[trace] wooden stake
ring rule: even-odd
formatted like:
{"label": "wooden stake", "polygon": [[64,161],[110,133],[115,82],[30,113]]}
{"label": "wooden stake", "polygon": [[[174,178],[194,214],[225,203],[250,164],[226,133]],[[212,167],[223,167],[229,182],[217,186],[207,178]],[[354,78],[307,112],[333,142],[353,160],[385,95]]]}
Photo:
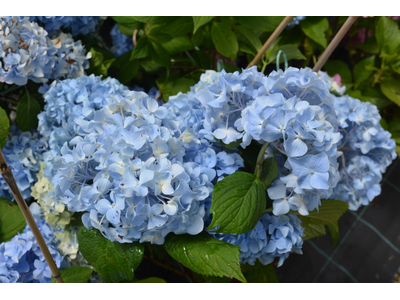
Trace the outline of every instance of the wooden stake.
{"label": "wooden stake", "polygon": [[28,224],[31,229],[34,236],[49,266],[53,276],[58,283],[64,283],[59,270],[56,265],[45,242],[31,213],[16,183],[10,168],[6,162],[3,155],[0,149],[0,172],[4,179],[7,183],[13,194]]}
{"label": "wooden stake", "polygon": [[314,72],[318,72],[323,66],[330,56],[339,43],[341,41],[352,25],[356,20],[359,17],[353,16],[349,16],[345,23],[343,25],[333,39],[324,52],[321,56],[317,63],[315,65],[312,71]]}
{"label": "wooden stake", "polygon": [[262,47],[255,57],[249,64],[246,68],[247,69],[257,64],[270,46],[276,39],[286,27],[290,22],[292,20],[293,16],[286,16],[282,22],[280,24],[275,30]]}

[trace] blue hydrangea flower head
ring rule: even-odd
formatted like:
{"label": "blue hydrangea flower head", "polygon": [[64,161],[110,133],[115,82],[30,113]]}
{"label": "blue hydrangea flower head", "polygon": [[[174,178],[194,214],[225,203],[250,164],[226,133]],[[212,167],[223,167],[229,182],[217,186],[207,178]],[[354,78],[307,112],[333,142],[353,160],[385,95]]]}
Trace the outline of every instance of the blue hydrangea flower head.
{"label": "blue hydrangea flower head", "polygon": [[58,30],[62,29],[66,29],[71,30],[74,36],[81,34],[86,35],[91,32],[94,32],[97,25],[101,18],[102,17],[90,16],[31,16],[30,21],[38,22],[43,25],[44,29],[48,32],[50,36],[53,36]]}
{"label": "blue hydrangea flower head", "polygon": [[[11,239],[11,241],[0,243],[0,283],[13,283],[18,282],[31,283],[49,283],[52,275],[49,267],[46,262],[44,257],[28,224],[25,228],[23,234],[19,233]],[[30,208],[33,212],[37,224],[47,245],[56,265],[60,268],[63,258],[57,249],[52,243],[54,239],[54,233],[44,220],[44,219],[34,213],[37,209],[38,205],[34,203]]]}
{"label": "blue hydrangea flower head", "polygon": [[118,28],[118,24],[115,24],[111,30],[111,32],[110,32],[113,44],[111,50],[115,57],[118,57],[133,49],[134,46],[133,43],[132,37],[130,37],[122,33]]}
{"label": "blue hydrangea flower head", "polygon": [[46,82],[50,79],[63,78],[72,78],[80,76],[84,74],[84,69],[88,69],[89,65],[88,60],[92,54],[85,55],[85,50],[80,41],[76,42],[68,35],[62,33],[53,39],[48,38],[46,31],[35,22],[30,22],[28,17],[0,17],[0,82],[5,82],[9,84],[25,85],[28,79],[38,83],[42,83]]}
{"label": "blue hydrangea flower head", "polygon": [[397,156],[395,149],[396,145],[395,141],[391,139],[391,134],[382,128],[380,124],[381,117],[376,106],[347,96],[335,97],[335,108],[340,121],[340,126],[341,140],[339,148],[340,152],[339,163],[340,180],[330,198],[348,201],[350,210],[356,210],[362,205],[367,205],[377,196],[381,193],[381,188],[380,183],[382,179],[382,174]]}
{"label": "blue hydrangea flower head", "polygon": [[275,258],[279,258],[278,266],[281,266],[290,253],[294,252],[302,255],[302,246],[303,242],[302,237],[304,230],[301,226],[301,222],[296,215],[292,214],[277,216],[270,213],[264,213],[255,227],[249,232],[237,235],[236,234],[215,233],[210,235],[215,238],[227,242],[234,245],[240,246],[240,253],[239,257],[242,263],[248,263],[253,266],[257,259],[264,265],[272,263]]}

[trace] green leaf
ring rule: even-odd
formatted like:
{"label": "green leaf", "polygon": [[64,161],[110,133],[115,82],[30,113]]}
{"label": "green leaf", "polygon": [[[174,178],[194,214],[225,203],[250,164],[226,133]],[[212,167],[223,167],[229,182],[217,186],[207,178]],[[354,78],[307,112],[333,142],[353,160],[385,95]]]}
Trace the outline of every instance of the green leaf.
{"label": "green leaf", "polygon": [[164,25],[151,25],[153,26],[149,26],[148,37],[158,43],[162,43],[161,44],[165,43],[169,41],[173,38],[172,35],[169,34],[164,31]]}
{"label": "green leaf", "polygon": [[150,42],[147,36],[143,35],[145,36],[140,37],[132,53],[131,59],[139,59],[147,57],[150,53],[149,48]]}
{"label": "green leaf", "polygon": [[232,278],[227,277],[207,276],[199,274],[195,272],[192,273],[195,280],[199,283],[228,283],[232,281]]}
{"label": "green leaf", "polygon": [[124,243],[112,242],[101,235],[98,230],[94,229],[89,230],[84,227],[82,227],[78,234],[79,249],[86,260],[94,267],[97,272],[105,282],[120,282],[124,280],[134,280],[134,270],[138,267],[141,262],[144,251],[144,245],[137,242],[133,243]]}
{"label": "green leaf", "polygon": [[192,17],[186,16],[180,16],[182,17],[177,17],[174,21],[164,24],[164,29],[163,31],[167,33],[173,37],[178,37],[185,36],[193,30],[193,22]]}
{"label": "green leaf", "polygon": [[236,36],[232,31],[230,27],[223,23],[219,22],[214,22],[212,25],[211,34],[212,40],[215,45],[217,52],[224,56],[233,60],[236,58],[236,54],[239,48]]}
{"label": "green leaf", "polygon": [[138,71],[140,66],[140,62],[139,61],[135,59],[131,60],[133,50],[130,51],[122,55],[117,58],[116,59],[113,64],[115,67],[119,68],[119,70],[117,74],[117,79],[123,84],[125,84],[132,80]]}
{"label": "green leaf", "polygon": [[399,58],[391,62],[391,64],[390,64],[392,68],[396,73],[400,74],[400,57],[397,57]]}
{"label": "green leaf", "polygon": [[151,41],[151,43],[149,47],[151,56],[156,63],[165,67],[169,70],[172,68],[171,57],[163,46],[155,42]]}
{"label": "green leaf", "polygon": [[160,92],[162,94],[164,101],[168,101],[169,97],[177,94],[180,92],[185,93],[189,91],[191,86],[192,86],[198,82],[198,81],[193,78],[189,78],[183,77],[176,79],[168,80],[165,78],[158,78],[156,81],[158,87]]}
{"label": "green leaf", "polygon": [[377,43],[379,47],[380,57],[394,55],[396,49],[400,44],[400,31],[398,27],[397,23],[387,17],[382,16],[379,21],[376,28],[376,35]]}
{"label": "green leaf", "polygon": [[234,19],[235,19],[243,26],[253,30],[264,32],[271,32],[275,30],[285,17],[277,16],[235,16]]}
{"label": "green leaf", "polygon": [[324,225],[330,226],[336,230],[339,231],[338,223],[337,222],[339,219],[348,208],[348,203],[338,200],[322,200],[319,209],[319,213],[316,208],[306,216],[302,216],[297,212],[295,212],[298,216],[302,222],[301,226],[305,228],[303,240],[304,240],[318,236],[323,235],[326,233]]}
{"label": "green leaf", "polygon": [[243,282],[247,282],[240,269],[239,258],[240,247],[213,238],[205,233],[202,233],[194,236],[190,235],[175,235],[171,234],[167,236],[164,246],[169,255],[186,267],[197,273],[208,276],[219,276],[217,277],[228,276],[233,277]]}
{"label": "green leaf", "polygon": [[139,280],[135,280],[134,283],[165,283],[167,282],[163,279],[156,277],[150,277],[145,279]]}
{"label": "green leaf", "polygon": [[221,233],[234,233],[239,234],[248,232],[255,227],[260,217],[264,212],[266,208],[266,199],[265,188],[260,179],[256,175],[244,172],[235,172],[217,183],[214,188],[212,196],[212,204],[209,212],[213,214],[213,218],[208,230],[210,230],[219,225],[219,228],[211,231]]}
{"label": "green leaf", "polygon": [[277,283],[279,282],[276,274],[275,269],[272,264],[264,265],[263,265],[257,260],[254,266],[247,264],[242,265],[242,270],[244,274],[244,275],[249,283]]}
{"label": "green leaf", "polygon": [[160,24],[172,22],[178,17],[170,16],[133,16],[129,18],[132,18],[140,22],[145,23],[156,24]]}
{"label": "green leaf", "polygon": [[192,16],[194,24],[193,34],[195,34],[197,30],[197,29],[211,21],[214,17],[212,16]]}
{"label": "green leaf", "polygon": [[226,144],[220,140],[219,140],[222,146],[223,146],[228,149],[234,149],[238,147],[242,141],[242,139],[238,139],[240,140],[237,140],[228,144]]}
{"label": "green leaf", "polygon": [[22,233],[26,225],[25,219],[18,205],[14,203],[7,199],[0,198],[0,243],[9,241],[18,233]]}
{"label": "green leaf", "polygon": [[373,55],[358,62],[355,66],[353,71],[354,75],[354,81],[356,86],[357,86],[364,81],[369,79],[372,75],[373,74],[373,70],[366,69],[369,67],[373,67],[375,62],[375,56]]}
{"label": "green leaf", "polygon": [[332,77],[336,74],[339,74],[341,77],[341,81],[346,82],[352,82],[352,74],[350,69],[346,63],[341,60],[332,60],[326,62],[323,68],[328,73],[330,77]]}
{"label": "green leaf", "polygon": [[339,237],[339,231],[335,229],[335,228],[331,226],[327,226],[332,240],[333,242],[333,247],[336,247]]}
{"label": "green leaf", "polygon": [[180,36],[182,37],[177,37],[162,45],[167,51],[171,55],[190,50],[194,48],[190,38],[187,36]]}
{"label": "green leaf", "polygon": [[87,72],[88,74],[92,73],[98,76],[101,75],[105,77],[108,76],[108,70],[115,60],[116,59],[111,56],[110,58],[109,53],[108,53],[104,51],[98,51],[93,48],[91,48],[90,52],[92,53],[92,57],[90,62],[91,62],[89,70]]}
{"label": "green leaf", "polygon": [[126,16],[119,16],[117,17],[110,17],[113,18],[118,24],[118,28],[121,32],[125,34],[125,35],[132,36],[135,30],[138,29],[143,29],[144,25],[143,23],[138,21],[132,17]]}
{"label": "green leaf", "polygon": [[328,47],[327,46],[327,40],[324,33],[326,31],[329,29],[329,24],[328,20],[324,17],[308,17],[300,23],[300,25],[305,35],[320,45],[324,48]]}
{"label": "green leaf", "polygon": [[238,26],[234,26],[234,29],[242,35],[249,43],[254,49],[256,53],[262,48],[262,44],[259,37],[255,34],[253,30],[246,28],[242,26],[236,25]]}
{"label": "green leaf", "polygon": [[10,123],[9,119],[5,110],[0,107],[0,149],[2,149],[6,143],[8,136],[9,131]]}
{"label": "green leaf", "polygon": [[[73,267],[62,269],[60,271],[62,277],[64,282],[67,283],[87,283],[93,271],[93,269],[91,269],[79,266],[73,266]],[[51,283],[56,283],[56,281],[54,277],[51,278]]]}
{"label": "green leaf", "polygon": [[16,121],[18,126],[21,131],[27,131],[32,129],[36,129],[38,124],[38,120],[37,115],[41,112],[41,108],[39,102],[27,91],[19,100],[17,105],[17,109],[16,114],[17,112]]}
{"label": "green leaf", "polygon": [[399,106],[400,106],[400,89],[399,80],[398,80],[391,78],[387,78],[382,80],[381,79],[380,86],[381,90],[384,95]]}
{"label": "green leaf", "polygon": [[264,186],[266,190],[269,186],[278,175],[279,170],[275,156],[274,157],[270,157],[264,160],[262,164],[261,169],[260,179],[264,185]]}
{"label": "green leaf", "polygon": [[[294,59],[301,60],[305,60],[306,58],[300,51],[296,46],[292,45],[283,45],[276,49],[276,50],[269,58],[269,62],[274,62],[279,51],[280,50],[284,52],[286,56],[288,61]],[[280,58],[280,63],[284,63],[284,60],[282,55]]]}

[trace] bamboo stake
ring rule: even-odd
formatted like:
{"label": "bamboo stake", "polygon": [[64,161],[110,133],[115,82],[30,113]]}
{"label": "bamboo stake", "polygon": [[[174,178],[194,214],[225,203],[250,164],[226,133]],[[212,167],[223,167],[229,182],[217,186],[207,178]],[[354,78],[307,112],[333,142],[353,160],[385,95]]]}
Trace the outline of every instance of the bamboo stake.
{"label": "bamboo stake", "polygon": [[16,183],[10,168],[6,162],[3,155],[0,149],[0,172],[4,179],[7,183],[13,194],[28,224],[31,229],[34,236],[49,266],[53,276],[58,283],[64,283],[59,270],[56,265],[43,238],[33,217]]}
{"label": "bamboo stake", "polygon": [[247,69],[257,64],[270,46],[276,39],[286,27],[290,22],[292,20],[293,16],[286,16],[282,22],[280,24],[275,30],[262,47],[255,57],[249,64],[246,68]]}
{"label": "bamboo stake", "polygon": [[315,65],[312,71],[317,72],[321,69],[332,53],[342,39],[355,21],[359,17],[353,16],[349,16],[345,23],[343,25],[333,39],[324,52],[321,56],[317,63]]}

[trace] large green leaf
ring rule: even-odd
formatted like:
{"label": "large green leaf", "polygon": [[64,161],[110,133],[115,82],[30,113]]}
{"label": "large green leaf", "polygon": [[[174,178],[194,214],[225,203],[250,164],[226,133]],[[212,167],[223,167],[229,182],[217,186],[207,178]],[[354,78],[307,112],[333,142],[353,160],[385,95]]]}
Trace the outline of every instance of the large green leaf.
{"label": "large green leaf", "polygon": [[139,59],[147,57],[150,53],[149,47],[150,43],[150,42],[147,36],[143,35],[145,36],[140,37],[132,53],[131,59]]}
{"label": "large green leaf", "polygon": [[271,32],[275,30],[285,17],[275,16],[235,16],[234,18],[243,26],[253,30],[264,32]]}
{"label": "large green leaf", "polygon": [[398,27],[397,23],[387,17],[382,16],[379,21],[376,28],[376,35],[377,43],[379,47],[380,56],[387,56],[395,54],[396,49],[400,44],[400,31]]}
{"label": "large green leaf", "polygon": [[2,149],[6,143],[9,131],[10,123],[9,119],[5,110],[0,107],[0,149]]}
{"label": "large green leaf", "polygon": [[167,51],[161,44],[151,41],[151,44],[149,45],[150,53],[153,59],[156,63],[165,67],[169,70],[172,68],[171,58]]}
{"label": "large green leaf", "polygon": [[41,112],[41,108],[39,103],[27,90],[26,93],[19,99],[17,107],[17,112],[16,121],[18,126],[21,131],[27,131],[33,129],[37,129],[38,121],[37,115]]}
{"label": "large green leaf", "polygon": [[78,234],[79,249],[86,260],[90,263],[105,282],[120,282],[124,280],[134,280],[134,270],[138,267],[141,262],[144,251],[144,245],[137,242],[133,243],[124,243],[112,242],[101,235],[98,230],[94,229],[89,230],[84,227],[82,227]]}
{"label": "large green leaf", "polygon": [[98,51],[93,48],[91,48],[90,52],[92,53],[92,57],[90,61],[90,67],[87,73],[90,74],[92,73],[98,76],[102,75],[103,77],[107,77],[108,75],[108,70],[115,60],[110,54],[104,51]]}
{"label": "large green leaf", "polygon": [[260,179],[264,185],[264,186],[266,190],[269,186],[278,175],[279,170],[275,157],[271,157],[264,160],[261,167],[260,178]]}
{"label": "large green leaf", "polygon": [[214,17],[212,16],[192,16],[194,24],[193,34],[195,34],[197,30],[197,29],[211,21]]}
{"label": "large green leaf", "polygon": [[236,36],[231,29],[231,28],[224,23],[220,22],[214,22],[212,25],[211,34],[212,40],[216,48],[217,52],[224,56],[233,60],[236,58],[236,54],[239,48]]}
{"label": "large green leaf", "polygon": [[191,235],[171,235],[167,236],[164,246],[169,255],[186,267],[197,273],[208,276],[219,276],[217,277],[228,276],[233,277],[243,282],[247,282],[240,269],[239,258],[240,247],[213,238],[205,233],[193,236]]}
{"label": "large green leaf", "polygon": [[193,30],[193,22],[192,17],[186,16],[180,16],[182,17],[178,17],[174,20],[163,25],[164,27],[164,31],[174,37],[178,37],[185,36]]}
{"label": "large green leaf", "polygon": [[133,59],[131,59],[133,50],[130,51],[120,56],[114,61],[113,65],[119,69],[117,76],[117,79],[123,84],[125,84],[132,80],[138,71],[140,66],[140,64],[139,60]]}
{"label": "large green leaf", "polygon": [[256,54],[262,48],[262,44],[259,37],[255,34],[253,30],[247,28],[242,26],[237,25],[233,27],[237,32],[241,34],[253,48]]}
{"label": "large green leaf", "polygon": [[16,203],[13,203],[9,200],[0,197],[0,243],[9,241],[18,233],[22,233],[26,225],[26,221],[19,207]]}
{"label": "large green leaf", "polygon": [[353,71],[354,75],[354,81],[356,86],[357,86],[364,81],[368,79],[372,76],[373,72],[373,70],[367,68],[370,68],[374,66],[375,60],[375,56],[373,55],[358,62],[355,66]]}
{"label": "large green leaf", "polygon": [[[269,62],[274,62],[276,59],[277,55],[279,51],[280,50],[285,53],[287,60],[293,60],[291,59],[301,60],[305,60],[306,58],[296,46],[292,45],[283,45],[276,48],[276,49],[271,55],[268,59]],[[284,62],[283,57],[282,55],[280,58],[280,63],[282,63]]]}
{"label": "large green leaf", "polygon": [[266,195],[264,185],[256,175],[244,172],[235,172],[217,183],[214,188],[212,196],[212,202],[210,211],[213,215],[212,221],[208,229],[211,230],[218,226],[213,232],[225,233],[235,233],[239,234],[248,232],[255,227],[260,217],[264,213],[266,206]]}
{"label": "large green leaf", "polygon": [[384,95],[399,106],[400,106],[400,81],[392,78],[387,78],[382,80],[381,79],[380,86],[381,90]]}
{"label": "large green leaf", "polygon": [[158,43],[165,43],[169,41],[173,38],[170,34],[164,31],[164,25],[152,25],[148,27],[149,29],[148,33],[148,37]]}
{"label": "large green leaf", "polygon": [[341,81],[346,82],[352,82],[352,74],[350,69],[346,63],[341,60],[331,60],[326,62],[323,68],[328,74],[328,75],[332,77],[336,74],[339,74],[341,77]]}
{"label": "large green leaf", "polygon": [[138,29],[143,29],[144,25],[142,22],[137,21],[134,17],[126,16],[118,16],[116,17],[110,17],[113,18],[118,24],[118,28],[121,32],[125,34],[125,35],[132,36],[135,30]]}
{"label": "large green leaf", "polygon": [[305,228],[303,240],[326,234],[325,225],[331,226],[333,228],[338,231],[339,230],[338,223],[337,223],[339,219],[348,208],[348,203],[343,201],[337,200],[322,200],[319,209],[319,213],[316,209],[311,212],[307,216],[303,216],[296,212],[296,213],[302,222],[301,226]]}
{"label": "large green leaf", "polygon": [[190,38],[187,36],[180,36],[182,37],[177,37],[162,45],[167,51],[171,55],[190,50],[194,48]]}
{"label": "large green leaf", "polygon": [[[61,269],[60,272],[64,282],[67,283],[87,283],[93,271],[93,269],[86,268],[81,266],[74,266],[69,268],[63,269]],[[51,283],[56,283],[56,281],[54,277],[51,278]]]}
{"label": "large green leaf", "polygon": [[325,30],[326,32],[329,28],[329,24],[328,20],[324,17],[308,17],[300,23],[300,25],[304,33],[311,39],[320,45],[324,48],[328,47],[327,46],[327,40],[325,36]]}
{"label": "large green leaf", "polygon": [[249,283],[277,283],[279,282],[276,274],[275,269],[272,264],[264,265],[263,265],[258,261],[257,260],[254,266],[248,265],[250,264],[245,264],[241,266],[243,273]]}

